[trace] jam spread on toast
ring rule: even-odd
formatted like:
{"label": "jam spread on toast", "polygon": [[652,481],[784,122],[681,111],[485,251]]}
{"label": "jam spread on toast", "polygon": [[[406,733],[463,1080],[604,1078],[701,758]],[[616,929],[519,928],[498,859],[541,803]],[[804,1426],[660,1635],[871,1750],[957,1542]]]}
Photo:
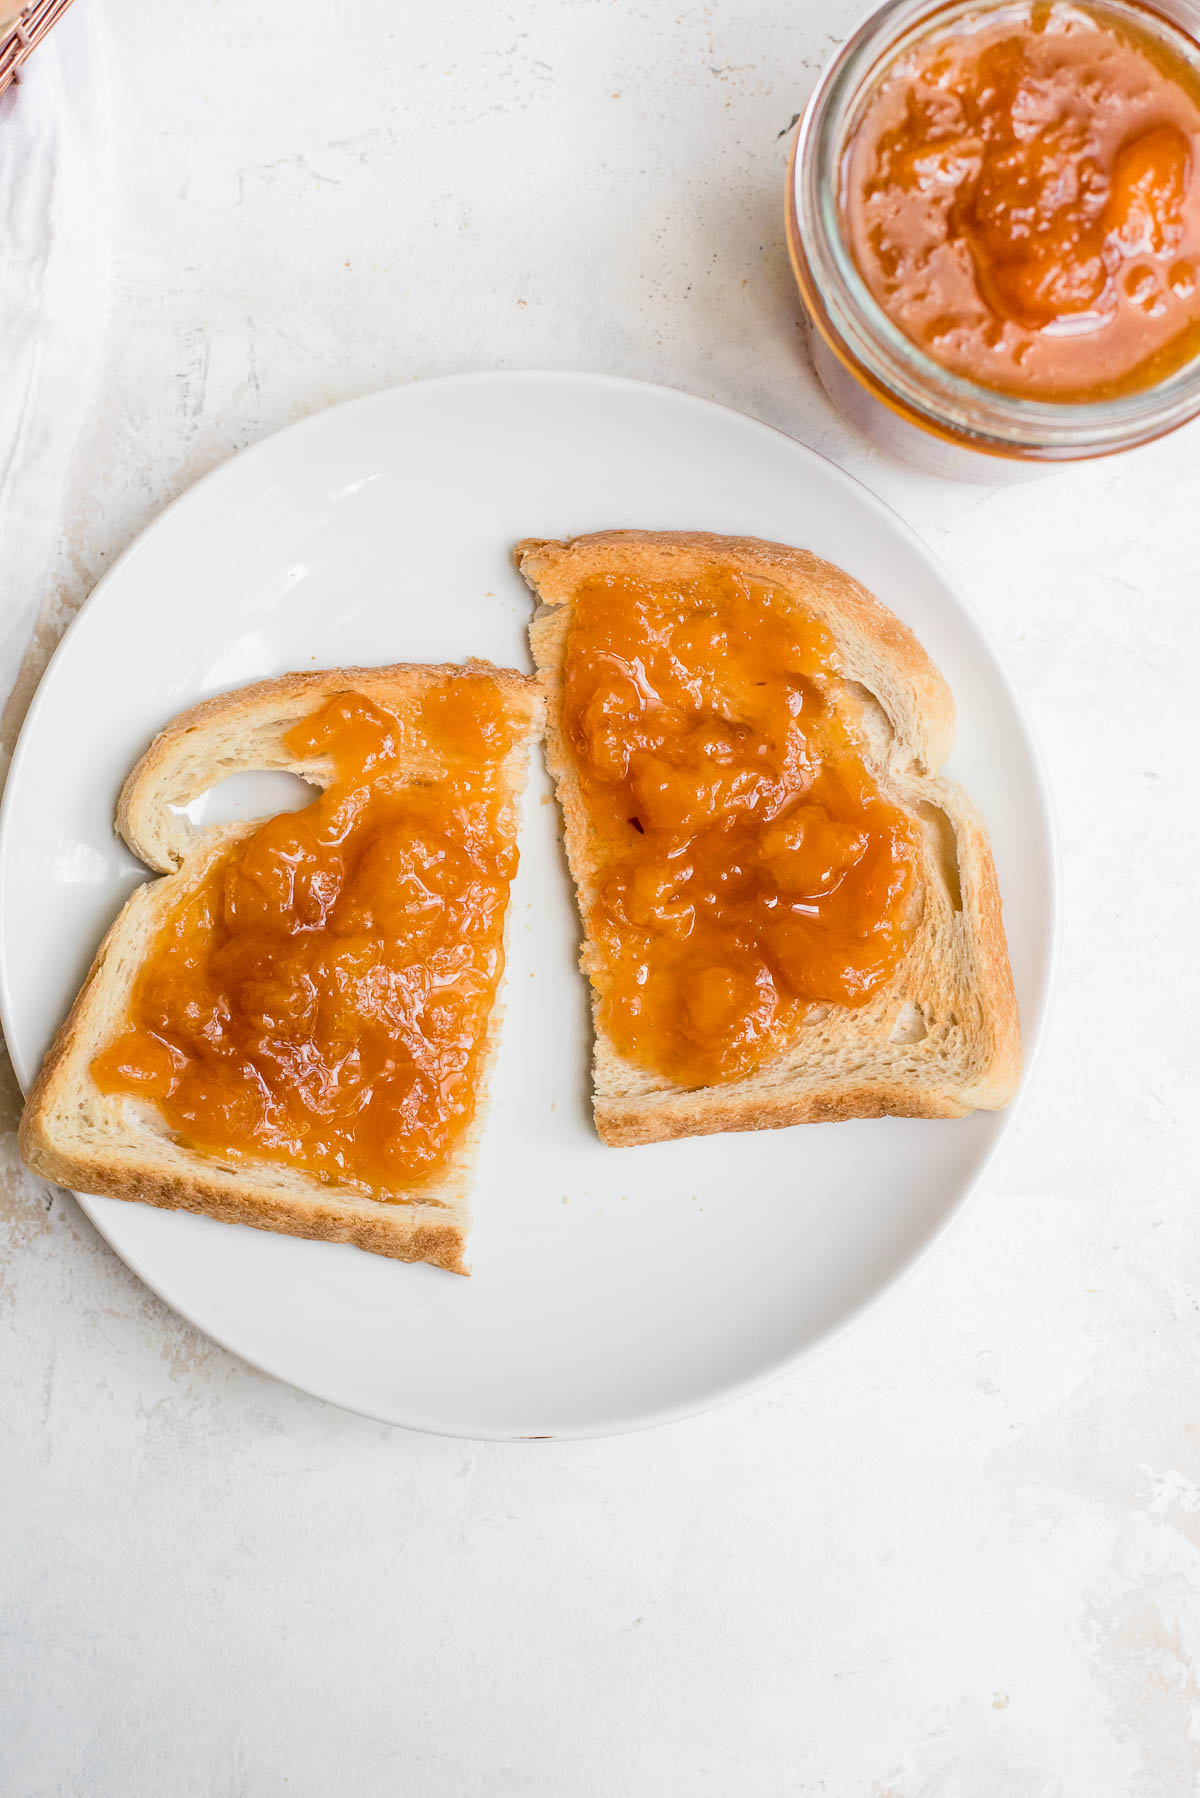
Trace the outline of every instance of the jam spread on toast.
{"label": "jam spread on toast", "polygon": [[618,575],[592,577],[577,590],[565,648],[563,724],[594,846],[596,874],[589,915],[589,967],[603,1028],[624,1056],[682,1086],[694,1088],[743,1077],[790,1046],[813,1005],[859,1006],[892,975],[906,948],[919,906],[917,826],[880,791],[865,762],[858,704],[841,676],[835,642],[822,624],[767,581],[715,570],[699,577],[662,584]]}
{"label": "jam spread on toast", "polygon": [[395,712],[355,692],[340,692],[289,731],[284,744],[301,762],[328,757],[335,771],[330,785],[305,809],[267,819],[222,852],[161,926],[134,984],[125,1030],[91,1065],[100,1089],[152,1098],[179,1142],[228,1157],[267,1157],[326,1179],[386,1193],[417,1187],[437,1175],[471,1126],[492,1008],[503,967],[503,916],[518,857],[502,765],[527,725],[511,713],[500,685],[484,677],[449,677],[429,687],[415,704]]}
{"label": "jam spread on toast", "polygon": [[861,107],[843,156],[841,205],[846,234],[859,271],[875,299],[897,328],[946,369],[986,387],[1032,399],[1083,402],[1154,386],[1200,352],[1200,80],[1183,58],[1124,17],[1062,0],[1019,0],[966,14],[916,40],[886,69]]}

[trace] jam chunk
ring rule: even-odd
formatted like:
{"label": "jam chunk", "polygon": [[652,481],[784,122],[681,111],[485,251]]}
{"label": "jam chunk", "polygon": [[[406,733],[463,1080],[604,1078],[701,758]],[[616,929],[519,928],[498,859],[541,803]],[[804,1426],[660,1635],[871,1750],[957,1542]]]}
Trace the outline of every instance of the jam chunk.
{"label": "jam chunk", "polygon": [[878,304],[904,334],[949,371],[999,391],[1048,400],[1095,400],[1153,385],[1200,352],[1200,88],[1194,71],[1160,44],[1103,8],[1019,0],[983,10],[927,34],[887,67],[861,105],[843,156],[841,204],[846,233],[859,270]]}
{"label": "jam chunk", "polygon": [[164,921],[135,983],[124,1031],[91,1064],[100,1089],[152,1098],[178,1139],[203,1151],[280,1160],[323,1178],[384,1193],[415,1189],[438,1175],[471,1124],[488,1021],[503,967],[503,918],[516,860],[501,768],[520,731],[496,685],[485,679],[452,677],[434,684],[404,718],[362,694],[340,693],[292,729],[285,743],[298,759],[331,757],[336,778],[310,806],[263,822],[216,861]]}
{"label": "jam chunk", "polygon": [[854,702],[840,675],[836,647],[826,628],[766,581],[723,572],[669,586],[618,576],[590,580],[577,593],[566,645],[563,718],[598,856],[597,894],[589,924],[601,1023],[621,1051],[639,1064],[691,1089],[744,1076],[791,1044],[812,1004],[860,1005],[891,976],[904,952],[919,909],[917,838],[908,817],[885,799],[866,768],[856,732]]}

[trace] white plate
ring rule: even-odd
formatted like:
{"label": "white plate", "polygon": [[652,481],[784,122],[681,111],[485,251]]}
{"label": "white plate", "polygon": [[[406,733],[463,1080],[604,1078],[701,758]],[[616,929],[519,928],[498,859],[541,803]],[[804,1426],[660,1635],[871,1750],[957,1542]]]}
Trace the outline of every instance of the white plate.
{"label": "white plate", "polygon": [[[296,668],[479,655],[525,667],[529,598],[509,559],[516,539],[621,526],[716,529],[802,544],[848,568],[910,624],[946,673],[958,699],[959,735],[950,768],[974,790],[991,827],[1029,1058],[1040,1029],[1055,923],[1053,857],[1044,783],[1022,708],[979,624],[935,559],[872,494],[805,448],[751,419],[677,392],[609,378],[553,374],[496,374],[416,384],[335,408],[255,446],[203,481],[160,517],[102,581],[62,642],[31,708],[11,770],[0,827],[0,1009],[19,1078],[27,1085],[112,915],[144,872],[114,839],[111,818],[120,783],[152,734],[177,711],[229,686]],[[927,1247],[974,1185],[1006,1125],[1006,1116],[835,1124],[622,1150],[601,1147],[589,1126],[587,1001],[576,967],[577,927],[540,766],[527,795],[501,1051],[476,1189],[472,1279],[117,1201],[82,1198],[85,1210],[129,1266],[174,1308],[249,1361],[305,1390],[386,1421],[469,1437],[581,1436],[626,1430],[686,1414],[775,1376],[862,1309]],[[278,786],[250,798],[278,810]]]}

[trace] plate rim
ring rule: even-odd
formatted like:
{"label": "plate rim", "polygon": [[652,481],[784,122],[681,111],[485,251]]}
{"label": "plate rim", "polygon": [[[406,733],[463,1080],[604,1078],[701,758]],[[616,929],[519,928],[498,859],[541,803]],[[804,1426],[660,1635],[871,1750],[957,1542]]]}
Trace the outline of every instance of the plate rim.
{"label": "plate rim", "polygon": [[539,382],[573,384],[660,395],[707,413],[728,417],[781,441],[882,517],[937,574],[973,627],[1019,723],[1039,796],[1045,840],[1047,933],[1032,1017],[1021,1019],[1023,1067],[1019,1089],[1002,1114],[994,1138],[947,1209],[919,1247],[883,1278],[873,1292],[810,1340],[739,1379],[711,1386],[701,1399],[648,1412],[610,1426],[557,1429],[551,1436],[519,1434],[496,1428],[448,1428],[426,1418],[389,1416],[311,1381],[302,1384],[261,1355],[252,1356],[165,1293],[132,1253],[115,1244],[98,1211],[107,1202],[82,1192],[71,1195],[112,1252],[165,1305],[228,1354],[291,1389],[384,1425],[457,1440],[523,1442],[600,1440],[674,1424],[751,1395],[823,1355],[851,1331],[867,1321],[920,1270],[968,1208],[1023,1107],[1041,1055],[1060,951],[1061,919],[1060,834],[1045,755],[1028,707],[987,621],[940,557],[896,510],[855,475],[788,432],[741,409],[673,385],[591,370],[538,367],[467,370],[393,384],[312,411],[226,456],[164,505],[123,549],[81,602],[50,656],[27,707],[7,769],[0,806],[0,1026],[23,1097],[36,1074],[14,1048],[4,920],[7,907],[11,812],[38,720],[58,667],[79,627],[103,605],[110,589],[148,542],[197,492],[225,477],[232,468],[280,441],[320,428],[329,415],[365,411],[416,390]]}

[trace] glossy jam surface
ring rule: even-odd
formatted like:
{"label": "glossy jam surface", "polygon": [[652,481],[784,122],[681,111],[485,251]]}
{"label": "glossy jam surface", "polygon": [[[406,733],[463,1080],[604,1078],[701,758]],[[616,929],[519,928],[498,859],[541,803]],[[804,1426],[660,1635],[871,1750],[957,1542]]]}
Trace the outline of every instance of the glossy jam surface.
{"label": "glossy jam surface", "polygon": [[790,1044],[811,1004],[860,1005],[893,971],[906,945],[917,906],[916,847],[908,819],[882,798],[856,747],[853,701],[839,678],[835,644],[817,620],[797,611],[767,582],[723,574],[664,587],[617,576],[593,579],[577,595],[567,642],[563,725],[599,850],[590,970],[604,1025],[622,1052],[643,1066],[693,1089],[744,1075]]}
{"label": "glossy jam surface", "polygon": [[503,916],[517,856],[500,780],[500,767],[520,732],[494,682],[456,677],[433,687],[403,718],[354,693],[339,694],[292,730],[286,744],[299,758],[331,757],[337,772],[331,786],[304,810],[270,818],[223,855],[163,925],[134,987],[126,1032],[91,1064],[100,1088],[152,1097],[178,1139],[201,1150],[275,1158],[328,1179],[384,1191],[418,1186],[441,1169],[473,1117],[476,1074],[503,961]]}
{"label": "glossy jam surface", "polygon": [[1103,12],[1044,0],[1028,0],[968,14],[919,40],[887,69],[865,101],[843,157],[841,206],[848,243],[872,295],[897,327],[946,369],[996,390],[1046,400],[1100,399],[1154,385],[1200,352],[1200,87],[1186,62]]}

